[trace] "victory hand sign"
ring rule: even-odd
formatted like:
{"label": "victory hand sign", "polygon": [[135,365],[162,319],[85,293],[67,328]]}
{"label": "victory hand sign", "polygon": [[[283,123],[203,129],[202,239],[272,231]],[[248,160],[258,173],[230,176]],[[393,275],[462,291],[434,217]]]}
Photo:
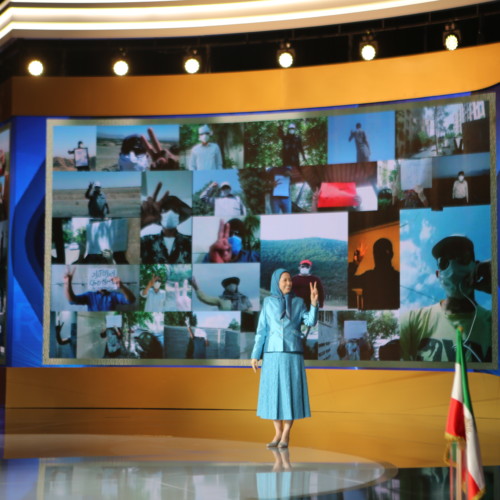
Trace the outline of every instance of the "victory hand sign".
{"label": "victory hand sign", "polygon": [[314,308],[315,307],[318,305],[318,297],[317,282],[315,281],[314,283],[310,283],[310,294],[311,304]]}

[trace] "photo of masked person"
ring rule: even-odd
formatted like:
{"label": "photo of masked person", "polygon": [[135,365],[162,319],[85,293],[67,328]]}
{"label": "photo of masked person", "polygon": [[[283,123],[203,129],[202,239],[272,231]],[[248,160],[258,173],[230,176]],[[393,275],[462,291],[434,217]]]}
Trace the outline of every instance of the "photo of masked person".
{"label": "photo of masked person", "polygon": [[208,188],[203,191],[200,196],[201,201],[207,205],[212,209],[215,216],[245,216],[247,212],[246,208],[239,196],[232,194],[232,187],[230,183],[224,180],[220,185],[215,182],[211,183]]}
{"label": "photo of masked person", "polygon": [[[348,213],[337,212],[338,213],[305,214],[275,215],[261,215],[261,270],[260,274],[261,286],[261,294],[264,299],[269,293],[268,285],[276,262],[288,269],[296,269],[303,260],[313,263],[314,276],[320,277],[322,286],[321,301],[323,309],[335,309],[347,306],[347,260],[348,238]],[[293,279],[300,293],[301,284],[310,280],[319,284],[319,280],[301,274],[300,269],[298,274],[294,273]],[[302,262],[307,268],[309,262]],[[304,266],[302,272],[306,272]]]}
{"label": "photo of masked person", "polygon": [[292,276],[292,290],[295,295],[302,298],[307,308],[310,306],[310,283],[316,283],[316,288],[318,292],[318,302],[319,308],[323,308],[325,294],[322,282],[319,277],[312,274],[313,263],[308,258],[300,261],[298,268],[299,273]]}
{"label": "photo of masked person", "polygon": [[[141,260],[143,264],[186,264],[191,263],[191,207],[187,202],[191,202],[191,178],[189,172],[158,172],[145,174],[142,193],[143,199],[141,211]],[[175,192],[180,196],[169,194]]]}
{"label": "photo of masked person", "polygon": [[260,309],[259,296],[259,264],[226,264],[222,266],[215,266],[208,264],[194,264],[192,286],[194,291],[192,307],[194,311],[238,311],[249,312]]}
{"label": "photo of masked person", "polygon": [[189,170],[204,170],[223,169],[223,163],[221,151],[219,145],[216,143],[210,141],[213,134],[212,129],[206,124],[198,127],[198,133],[199,143],[192,148],[189,163]]}
{"label": "photo of masked person", "polygon": [[259,218],[255,216],[248,216],[244,218],[233,218],[227,221],[214,217],[194,217],[193,222],[193,262],[218,263],[241,263],[260,262],[259,239]]}
{"label": "photo of masked person", "polygon": [[77,312],[76,317],[77,347],[76,356],[78,360],[105,359],[119,359],[128,358],[128,351],[126,347],[126,333],[123,327],[122,319],[121,315],[113,316],[105,312]]}
{"label": "photo of masked person", "polygon": [[91,363],[93,359],[108,359],[112,365],[112,359],[163,359],[163,331],[164,327],[163,314],[159,313],[131,312],[127,313],[85,312],[77,312],[77,338],[78,342],[77,351],[77,358],[83,363]]}
{"label": "photo of masked person", "polygon": [[101,187],[100,181],[90,182],[84,197],[89,200],[88,203],[88,215],[93,218],[100,219],[104,219],[109,215],[110,211],[109,206],[107,202],[106,196]]}
{"label": "photo of masked person", "polygon": [[199,124],[185,124],[180,126],[180,167],[187,170],[196,171],[230,169],[239,169],[244,167],[243,158],[243,123],[201,123]]}
{"label": "photo of masked person", "polygon": [[141,289],[140,296],[145,299],[144,311],[149,312],[153,312],[155,311],[160,312],[164,311],[165,307],[166,299],[166,290],[161,288],[165,286],[163,285],[161,277],[153,274],[150,280],[144,289]]}
{"label": "photo of masked person", "polygon": [[88,218],[73,218],[69,219],[52,219],[52,264],[140,264],[140,246],[139,242],[140,224],[140,218],[118,219],[110,219],[103,221],[98,221]]}
{"label": "photo of masked person", "polygon": [[193,211],[195,215],[239,216],[246,215],[249,211],[247,207],[247,201],[246,196],[243,190],[243,186],[240,182],[241,171],[234,169],[225,169],[221,170],[206,170],[193,172]]}
{"label": "photo of masked person", "polygon": [[137,309],[137,298],[139,294],[138,278],[139,272],[139,266],[130,265],[126,266],[84,265],[68,266],[54,264],[51,268],[51,310],[56,311],[125,311]]}
{"label": "photo of masked person", "polygon": [[96,129],[95,125],[56,125],[52,127],[52,165],[54,171],[86,171],[95,170],[96,166]]}
{"label": "photo of masked person", "polygon": [[476,153],[472,154],[464,154],[453,156],[443,156],[433,158],[433,184],[437,193],[436,202],[431,204],[434,209],[440,209],[444,206],[486,205],[491,203],[491,178],[490,174],[491,158],[490,153]]}
{"label": "photo of masked person", "polygon": [[193,277],[192,285],[198,299],[202,302],[208,305],[217,307],[220,310],[225,311],[229,310],[236,311],[242,311],[247,312],[252,310],[252,305],[247,296],[239,292],[238,289],[241,280],[237,277],[230,277],[222,280],[221,285],[223,289],[223,293],[217,297],[207,295],[199,287],[195,279]]}
{"label": "photo of masked person", "polygon": [[139,217],[141,204],[140,203],[141,175],[137,172],[83,172],[54,172],[52,178],[52,216],[57,218],[72,217],[88,217],[98,220],[102,220],[110,217],[117,218],[128,218]]}
{"label": "photo of masked person", "polygon": [[465,175],[464,171],[460,171],[457,176],[457,178],[454,182],[452,190],[452,197],[457,205],[465,205],[469,203],[469,196],[468,183],[465,179]]}
{"label": "photo of masked person", "polygon": [[191,287],[189,283],[192,277],[191,269],[190,265],[177,264],[173,265],[156,264],[154,265],[140,266],[140,282],[141,286],[140,299],[140,309],[146,312],[191,311]]}
{"label": "photo of masked person", "polygon": [[[110,278],[110,284],[104,284],[97,290],[92,290],[76,295],[73,290],[72,280],[76,269],[68,266],[68,270],[64,277],[64,291],[66,298],[71,305],[86,305],[89,311],[109,311],[116,310],[118,305],[127,305],[135,303],[135,296],[132,292],[122,281],[117,275]],[[110,286],[116,290],[110,290]]]}
{"label": "photo of masked person", "polygon": [[299,167],[301,158],[303,160],[303,164],[307,164],[307,160],[302,141],[296,123],[290,122],[286,128],[286,132],[280,127],[278,127],[278,135],[282,143],[282,149],[281,153],[282,157],[282,166],[289,167]]}
{"label": "photo of masked person", "polygon": [[251,200],[258,198],[257,206],[253,209],[253,213],[258,214],[267,213],[286,214],[304,211],[302,207],[304,201],[310,203],[310,194],[301,174],[302,168],[307,165],[325,165],[327,161],[327,121],[326,117],[300,119],[253,122],[245,123],[245,164],[244,175],[250,177],[252,181],[248,187],[244,185],[244,191],[253,194],[247,197],[247,207],[251,205]]}
{"label": "photo of masked person", "polygon": [[112,326],[114,327],[108,327],[100,333],[101,338],[105,339],[106,342],[105,347],[103,358],[115,358],[126,357],[126,351],[123,340],[123,333],[120,327]]}
{"label": "photo of masked person", "polygon": [[[478,207],[470,213],[472,207],[447,209],[440,213],[429,213],[424,217],[409,217],[406,221],[412,230],[408,239],[416,236],[415,232],[421,232],[422,227],[427,227],[427,234],[434,236],[423,241],[421,247],[422,257],[417,261],[417,252],[409,245],[409,241],[401,241],[405,251],[401,256],[405,271],[411,265],[414,273],[401,273],[405,280],[402,284],[406,294],[402,299],[402,312],[400,320],[402,359],[409,361],[455,361],[455,351],[454,345],[457,330],[461,331],[466,359],[471,362],[487,362],[492,360],[491,274],[491,241],[487,222],[478,229],[476,220],[489,221],[489,207]],[[421,283],[424,279],[426,283],[425,291],[417,287],[416,279]],[[468,233],[453,234],[452,230],[460,227]],[[437,231],[428,230],[435,227],[440,224],[441,229]],[[442,237],[447,227],[450,231],[447,236]]]}
{"label": "photo of masked person", "polygon": [[144,172],[150,170],[156,170],[178,169],[179,125],[172,124],[150,125],[135,124],[137,125],[100,125],[96,126],[97,142],[97,170],[118,171],[127,171]]}
{"label": "photo of masked person", "polygon": [[[491,361],[491,313],[474,302],[475,273],[477,265],[475,259],[473,242],[465,236],[450,236],[439,241],[432,249],[432,254],[436,261],[436,274],[445,294],[445,299],[431,306],[411,311],[401,318],[401,346],[403,359],[417,361],[455,361],[454,338],[457,329],[461,330],[464,343],[466,359],[473,362]],[[484,277],[491,286],[491,274]]]}
{"label": "photo of masked person", "polygon": [[272,167],[267,169],[266,173],[271,182],[272,190],[269,194],[271,213],[276,214],[287,214],[292,213],[291,185],[292,179],[292,166],[282,166],[278,167]]}

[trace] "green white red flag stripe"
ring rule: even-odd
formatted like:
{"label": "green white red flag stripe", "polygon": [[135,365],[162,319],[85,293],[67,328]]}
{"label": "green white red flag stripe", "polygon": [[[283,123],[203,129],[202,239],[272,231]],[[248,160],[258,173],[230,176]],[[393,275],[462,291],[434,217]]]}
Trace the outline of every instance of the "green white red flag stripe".
{"label": "green white red flag stripe", "polygon": [[[477,433],[468,384],[466,363],[463,351],[461,330],[457,328],[455,373],[446,427],[445,436],[448,441],[456,441],[465,445],[465,458],[462,471],[462,482],[467,495],[467,500],[476,500],[482,497],[485,492],[485,482]],[[448,445],[447,454],[448,461],[450,450]]]}

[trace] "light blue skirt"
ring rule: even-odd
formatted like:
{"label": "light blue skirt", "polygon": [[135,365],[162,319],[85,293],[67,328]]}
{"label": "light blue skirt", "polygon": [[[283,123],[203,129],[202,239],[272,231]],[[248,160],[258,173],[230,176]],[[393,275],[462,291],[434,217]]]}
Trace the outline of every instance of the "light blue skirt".
{"label": "light blue skirt", "polygon": [[265,419],[278,420],[293,420],[310,417],[310,410],[306,375],[302,353],[270,352],[264,354],[263,362],[261,371],[257,411],[257,416]]}

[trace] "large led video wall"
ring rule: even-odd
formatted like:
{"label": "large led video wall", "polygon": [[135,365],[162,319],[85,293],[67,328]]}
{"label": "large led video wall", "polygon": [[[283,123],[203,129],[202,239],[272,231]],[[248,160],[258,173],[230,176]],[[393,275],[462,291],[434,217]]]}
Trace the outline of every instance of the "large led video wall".
{"label": "large led video wall", "polygon": [[270,276],[280,266],[292,273],[294,293],[310,304],[309,283],[318,283],[320,311],[318,325],[302,330],[305,357],[309,366],[447,367],[455,360],[455,331],[461,330],[471,367],[492,368],[497,367],[496,289],[496,264],[492,256],[496,222],[495,141],[495,95],[486,93],[472,96],[350,108],[283,113],[216,116],[179,119],[48,119],[44,363],[63,365],[243,365],[249,362],[262,300],[270,293]]}

